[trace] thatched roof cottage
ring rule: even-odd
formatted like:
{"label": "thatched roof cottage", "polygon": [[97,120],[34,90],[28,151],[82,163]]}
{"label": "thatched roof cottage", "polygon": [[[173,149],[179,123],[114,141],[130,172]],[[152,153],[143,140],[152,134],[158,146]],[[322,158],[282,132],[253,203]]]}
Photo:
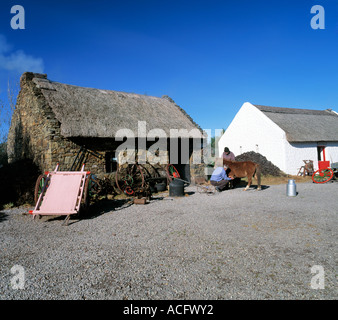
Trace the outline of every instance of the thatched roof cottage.
{"label": "thatched roof cottage", "polygon": [[[115,154],[121,144],[130,145],[126,142],[129,132],[136,142],[131,144],[137,150],[141,141],[146,150],[156,141],[155,136],[160,137],[166,149],[165,157],[160,159],[177,165],[186,178],[190,178],[192,167],[190,161],[184,163],[179,159],[182,141],[190,141],[188,150],[190,160],[195,148],[200,153],[203,135],[201,128],[171,99],[165,96],[161,98],[138,94],[88,88],[65,84],[49,80],[45,74],[26,72],[20,78],[20,89],[8,137],[8,147],[9,163],[24,158],[32,159],[43,171],[53,169],[56,163],[60,163],[60,169],[69,170],[80,149],[84,147],[93,153],[86,154],[86,168],[94,173],[109,172],[116,170],[116,162],[120,156]],[[178,134],[178,138],[172,139],[172,133],[181,131],[187,134]],[[153,139],[149,139],[149,132],[153,133]],[[180,142],[174,144],[170,142],[175,140]],[[173,151],[173,145],[178,148]]]}
{"label": "thatched roof cottage", "polygon": [[322,110],[317,110],[273,107],[269,106],[256,105],[246,102],[242,106],[227,129],[219,140],[219,149],[221,153],[226,145],[238,156],[243,153],[253,151],[261,154],[287,174],[297,175],[300,167],[304,164],[303,160],[312,160],[315,168],[318,169],[318,161],[338,162],[338,114],[334,111],[330,109]]}

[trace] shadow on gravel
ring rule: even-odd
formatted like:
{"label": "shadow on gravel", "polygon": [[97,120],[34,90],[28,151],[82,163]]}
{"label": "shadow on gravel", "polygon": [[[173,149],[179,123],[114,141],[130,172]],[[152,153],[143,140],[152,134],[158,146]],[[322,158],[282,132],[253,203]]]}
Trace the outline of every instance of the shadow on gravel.
{"label": "shadow on gravel", "polygon": [[[270,186],[264,185],[262,185],[261,188],[261,190],[264,190],[270,188]],[[256,188],[257,188],[257,187],[256,186]]]}
{"label": "shadow on gravel", "polygon": [[[78,222],[82,220],[87,220],[94,219],[104,214],[109,212],[122,210],[131,206],[134,205],[133,199],[114,199],[110,200],[101,200],[95,203],[91,204],[87,213],[83,215],[72,215],[69,221],[68,226],[74,223]],[[59,221],[61,225],[65,218],[64,214],[63,216],[43,216],[44,222]],[[158,196],[160,197],[153,197],[149,203],[156,201],[163,200],[171,200],[173,199],[168,199],[164,197]],[[1,215],[0,217],[0,223],[1,221]],[[147,205],[149,204],[144,204]]]}
{"label": "shadow on gravel", "polygon": [[[118,199],[113,200],[102,200],[90,205],[87,213],[83,215],[75,215],[71,216],[68,225],[70,225],[77,222],[81,220],[88,220],[93,219],[111,211],[116,211],[121,210],[128,207],[132,205],[134,203],[129,199]],[[58,220],[63,221],[65,218],[65,216],[53,216],[47,220],[48,222],[52,221],[56,221]]]}
{"label": "shadow on gravel", "polygon": [[[236,189],[245,188],[247,184],[245,183],[238,185],[232,189]],[[257,188],[258,186],[254,184],[252,184],[248,190],[248,191],[251,190],[257,190]],[[271,187],[267,185],[266,185],[261,185],[261,191],[262,191],[267,189]]]}
{"label": "shadow on gravel", "polygon": [[97,217],[105,213],[112,211],[116,211],[121,210],[128,207],[132,205],[133,203],[131,199],[115,199],[111,200],[102,200],[91,205],[90,205],[89,209],[89,213],[83,218],[88,219],[92,219]]}
{"label": "shadow on gravel", "polygon": [[[247,185],[247,181],[238,179],[232,188],[231,186],[230,189],[245,188]],[[252,183],[249,189],[250,190],[256,190],[258,186],[257,185]],[[264,190],[269,188],[271,186],[265,185],[261,185],[261,190]],[[226,188],[229,189],[229,187]]]}
{"label": "shadow on gravel", "polygon": [[8,214],[5,213],[0,211],[0,223],[6,220],[7,220]]}

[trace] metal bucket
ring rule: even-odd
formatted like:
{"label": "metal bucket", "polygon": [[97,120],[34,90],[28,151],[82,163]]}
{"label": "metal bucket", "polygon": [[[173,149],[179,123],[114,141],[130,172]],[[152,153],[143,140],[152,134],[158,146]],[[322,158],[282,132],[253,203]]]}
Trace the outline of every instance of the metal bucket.
{"label": "metal bucket", "polygon": [[286,195],[289,196],[296,196],[297,194],[295,180],[291,179],[289,179],[288,182],[286,190]]}
{"label": "metal bucket", "polygon": [[184,192],[184,182],[180,180],[174,179],[173,180],[169,185],[169,196],[174,197],[182,197],[185,195]]}

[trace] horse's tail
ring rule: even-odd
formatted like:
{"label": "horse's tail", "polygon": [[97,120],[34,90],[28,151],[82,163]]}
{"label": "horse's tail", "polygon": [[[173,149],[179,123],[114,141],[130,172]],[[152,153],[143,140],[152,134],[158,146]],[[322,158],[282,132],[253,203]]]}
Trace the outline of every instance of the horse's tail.
{"label": "horse's tail", "polygon": [[261,190],[261,169],[259,164],[256,164],[255,178],[257,179],[257,186],[258,184],[257,190]]}

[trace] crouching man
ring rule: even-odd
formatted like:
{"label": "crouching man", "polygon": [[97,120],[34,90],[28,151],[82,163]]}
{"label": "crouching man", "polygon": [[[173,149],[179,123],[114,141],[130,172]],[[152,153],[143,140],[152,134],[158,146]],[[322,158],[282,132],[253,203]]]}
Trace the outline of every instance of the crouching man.
{"label": "crouching man", "polygon": [[223,166],[221,167],[217,167],[213,172],[211,176],[210,181],[211,185],[215,186],[217,191],[220,192],[224,190],[228,185],[230,181],[234,179],[234,177],[229,177],[227,176],[225,168]]}

